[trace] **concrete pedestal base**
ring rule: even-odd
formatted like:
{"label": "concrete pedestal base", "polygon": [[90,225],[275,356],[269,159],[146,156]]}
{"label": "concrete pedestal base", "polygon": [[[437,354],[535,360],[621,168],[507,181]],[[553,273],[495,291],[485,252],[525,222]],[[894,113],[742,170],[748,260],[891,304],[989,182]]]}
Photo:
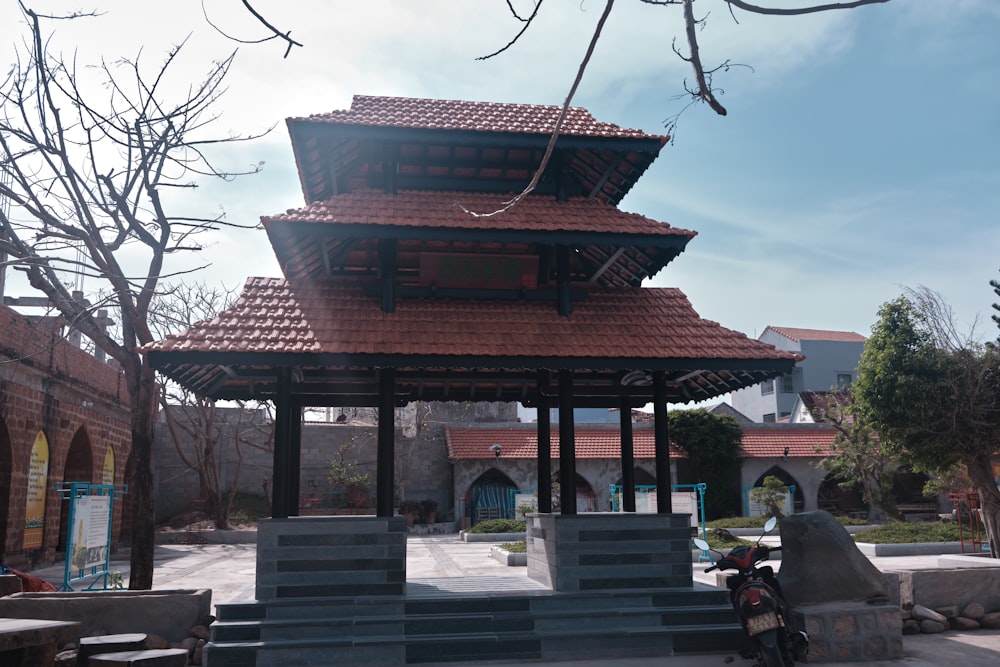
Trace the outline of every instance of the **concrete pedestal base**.
{"label": "concrete pedestal base", "polygon": [[527,515],[528,576],[556,591],[569,592],[664,588],[689,588],[693,585],[692,568],[690,515],[682,514],[587,513],[578,515],[532,514]]}
{"label": "concrete pedestal base", "polygon": [[803,629],[809,634],[810,645],[808,663],[832,662],[893,660],[903,658],[901,613],[899,607],[891,605],[873,605],[851,602],[832,602],[815,605],[803,605],[791,610],[789,622],[794,630]]}
{"label": "concrete pedestal base", "polygon": [[258,601],[292,598],[321,598],[366,595],[403,595],[405,588],[406,543],[407,527],[405,517],[345,516],[324,516],[320,517],[294,517],[283,519],[263,519],[258,522],[256,584],[255,596]]}

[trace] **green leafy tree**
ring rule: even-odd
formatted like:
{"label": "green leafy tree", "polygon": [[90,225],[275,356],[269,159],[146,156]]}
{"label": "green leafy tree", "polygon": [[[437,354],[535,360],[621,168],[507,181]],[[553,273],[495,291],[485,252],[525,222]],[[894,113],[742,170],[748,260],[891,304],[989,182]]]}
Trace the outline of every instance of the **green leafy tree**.
{"label": "green leafy tree", "polygon": [[769,517],[783,518],[782,508],[790,489],[777,477],[770,475],[764,478],[762,486],[754,488],[750,490],[750,496],[751,500],[766,507],[766,515]]}
{"label": "green leafy tree", "polygon": [[715,415],[704,409],[678,410],[669,413],[668,422],[671,443],[684,451],[699,482],[704,482],[707,486],[705,497],[706,513],[709,517],[721,517],[733,511],[730,489],[738,489],[742,431],[735,419],[728,415]]}
{"label": "green leafy tree", "polygon": [[871,425],[861,416],[854,400],[852,390],[841,393],[829,392],[825,404],[812,410],[814,420],[831,425],[836,432],[832,446],[834,454],[820,461],[821,467],[839,479],[841,488],[860,487],[866,504],[879,509],[894,520],[901,520],[893,491],[894,472],[899,468],[898,458],[890,448],[884,447]]}
{"label": "green leafy tree", "polygon": [[975,343],[971,337],[956,337],[949,311],[936,293],[923,289],[884,304],[862,355],[854,394],[860,413],[877,430],[883,445],[917,470],[932,473],[945,473],[958,463],[965,466],[974,489],[979,495],[992,554],[999,555],[1000,497],[993,471],[992,459],[1000,447],[1000,351],[994,346]]}

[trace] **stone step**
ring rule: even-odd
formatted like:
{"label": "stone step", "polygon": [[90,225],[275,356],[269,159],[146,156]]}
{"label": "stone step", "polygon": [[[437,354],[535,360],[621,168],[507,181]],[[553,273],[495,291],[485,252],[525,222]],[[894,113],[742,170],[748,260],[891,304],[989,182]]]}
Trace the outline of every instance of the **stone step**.
{"label": "stone step", "polygon": [[447,634],[465,632],[500,632],[535,629],[543,633],[546,629],[565,626],[601,628],[618,625],[625,627],[641,625],[682,626],[703,622],[712,624],[736,621],[730,604],[652,606],[647,604],[614,608],[594,608],[579,604],[571,606],[543,606],[539,608],[524,604],[507,604],[489,605],[477,604],[475,611],[466,607],[458,609],[444,605],[408,605],[407,610],[415,613],[363,616],[272,616],[269,610],[266,618],[235,621],[218,621],[211,626],[212,641],[250,640],[281,638],[294,631],[305,637],[312,635],[369,635],[387,632],[409,635]]}
{"label": "stone step", "polygon": [[90,667],[187,667],[189,655],[186,649],[148,649],[105,653],[91,656],[86,664]]}
{"label": "stone step", "polygon": [[414,664],[429,662],[457,662],[507,660],[572,659],[576,657],[600,658],[667,655],[682,653],[736,650],[744,645],[745,637],[734,623],[666,627],[652,626],[629,628],[613,628],[597,631],[591,628],[547,633],[524,632],[415,636],[328,637],[324,639],[294,639],[223,643],[211,642],[205,647],[212,667],[265,667],[271,665],[345,663],[355,665]]}
{"label": "stone step", "polygon": [[77,654],[77,665],[82,667],[87,665],[89,657],[100,654],[142,650],[146,648],[147,635],[143,633],[129,633],[125,634],[101,635],[84,637],[80,639]]}

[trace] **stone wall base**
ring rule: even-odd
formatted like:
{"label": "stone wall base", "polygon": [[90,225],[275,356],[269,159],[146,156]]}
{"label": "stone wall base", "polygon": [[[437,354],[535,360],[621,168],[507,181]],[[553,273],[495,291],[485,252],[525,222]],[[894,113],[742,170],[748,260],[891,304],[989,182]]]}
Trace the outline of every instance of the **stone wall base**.
{"label": "stone wall base", "polygon": [[589,513],[574,515],[548,514],[531,514],[527,515],[528,577],[558,592],[574,592],[662,588],[689,588],[693,585],[692,570],[690,515],[682,514]]}
{"label": "stone wall base", "polygon": [[903,658],[902,621],[899,607],[892,605],[872,605],[856,602],[834,602],[814,605],[803,605],[790,611],[790,624],[794,630],[804,629],[808,633],[810,644],[808,662],[849,662],[887,660]]}
{"label": "stone wall base", "polygon": [[258,524],[256,583],[256,599],[262,601],[290,598],[352,597],[362,595],[402,595],[405,589],[406,575],[406,545],[407,525],[404,517],[346,516],[322,516],[261,519]]}

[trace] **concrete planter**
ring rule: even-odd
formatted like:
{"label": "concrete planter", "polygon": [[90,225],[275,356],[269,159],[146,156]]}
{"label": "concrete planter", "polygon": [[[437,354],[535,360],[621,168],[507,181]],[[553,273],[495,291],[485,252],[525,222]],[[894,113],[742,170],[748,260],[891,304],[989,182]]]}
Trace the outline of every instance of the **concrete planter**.
{"label": "concrete planter", "polygon": [[490,557],[508,566],[527,566],[527,553],[512,553],[498,546],[493,546],[490,551]]}
{"label": "concrete planter", "polygon": [[521,541],[526,539],[526,533],[470,533],[466,531],[461,531],[459,535],[462,541],[480,543],[484,542],[493,543],[500,543]]}

